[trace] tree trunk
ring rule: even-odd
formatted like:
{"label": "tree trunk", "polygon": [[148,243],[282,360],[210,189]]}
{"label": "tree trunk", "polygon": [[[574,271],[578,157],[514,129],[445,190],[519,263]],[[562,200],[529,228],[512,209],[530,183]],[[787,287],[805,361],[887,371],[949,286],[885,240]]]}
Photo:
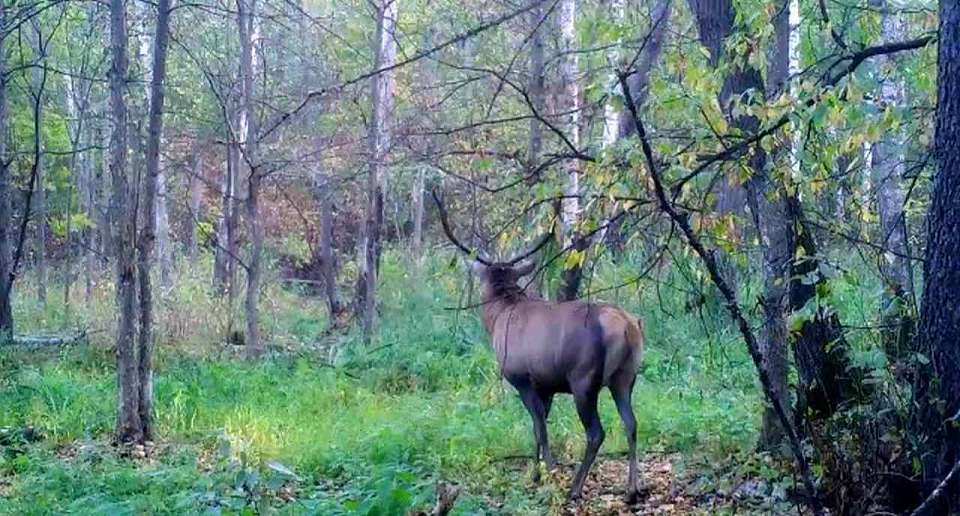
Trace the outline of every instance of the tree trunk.
{"label": "tree trunk", "polygon": [[[222,215],[218,225],[217,234],[217,245],[215,259],[213,288],[217,295],[227,294],[229,302],[230,318],[231,322],[236,292],[236,262],[238,242],[237,231],[239,214],[237,204],[237,185],[239,174],[240,153],[232,120],[223,120],[226,134],[226,156],[222,190]],[[229,101],[228,116],[233,117],[233,103]]]}
{"label": "tree trunk", "polygon": [[[357,308],[361,318],[365,342],[371,342],[376,331],[377,283],[382,246],[381,235],[383,220],[384,164],[390,143],[390,128],[395,94],[394,75],[392,70],[374,75],[371,81],[371,100],[373,108],[368,139],[369,162],[368,166],[366,219],[361,240],[361,252],[358,256],[359,268]],[[399,0],[384,0],[378,9],[375,69],[392,66],[396,61],[397,48],[395,35]]]}
{"label": "tree trunk", "polygon": [[[75,182],[76,188],[81,205],[79,210],[86,211],[86,184],[88,180],[85,174],[85,167],[86,153],[81,151],[82,134],[84,127],[78,104],[79,98],[73,77],[67,77],[65,81],[65,98],[67,117],[75,122],[68,128],[71,147],[70,168],[70,177]],[[71,230],[72,194],[68,203],[66,240],[67,256],[62,265],[63,269],[63,300],[65,309],[69,314],[70,304],[70,292],[73,280],[71,257],[75,254],[71,246],[72,239]],[[81,231],[81,242],[85,232]]]}
{"label": "tree trunk", "polygon": [[[659,61],[666,33],[669,26],[672,9],[671,0],[659,0],[650,12],[651,22],[647,41],[632,73],[627,79],[638,113],[643,113],[643,105],[647,97],[650,74]],[[603,146],[609,146],[636,134],[635,124],[628,110],[618,110],[612,102],[607,102],[605,106],[605,117]],[[609,221],[607,227],[602,230],[601,238],[608,251],[615,257],[622,255],[625,247],[625,239],[623,233],[623,224],[626,217],[622,216]],[[625,16],[623,0],[616,0],[612,7],[621,23]],[[610,57],[611,66],[620,67],[619,56],[614,55]],[[614,73],[612,80],[619,81]],[[619,83],[615,86],[619,90]]]}
{"label": "tree trunk", "polygon": [[[543,34],[546,14],[542,5],[538,5],[528,13],[530,37],[529,72],[528,93],[532,106],[541,116],[545,115],[546,104],[545,99],[545,74]],[[539,182],[541,174],[538,170],[540,155],[542,148],[542,123],[535,117],[530,117],[527,167],[527,182],[530,186]]]}
{"label": "tree trunk", "polygon": [[[881,236],[879,242],[888,251],[879,256],[880,268],[886,287],[882,302],[883,310],[882,320],[888,327],[883,330],[883,342],[889,356],[900,360],[908,354],[913,323],[910,307],[913,292],[911,266],[907,258],[907,232],[904,208],[905,194],[902,185],[904,170],[904,161],[902,137],[898,128],[888,128],[882,139],[874,144],[871,149],[872,180],[876,186]],[[903,22],[887,1],[881,0],[878,7],[882,9],[882,35],[884,43],[902,41],[904,32]],[[880,109],[897,110],[904,102],[903,84],[895,77],[881,78]],[[894,75],[898,61],[894,55],[882,56],[878,62]]]}
{"label": "tree trunk", "polygon": [[[0,341],[11,339],[15,328],[12,314],[11,297],[14,278],[12,268],[12,247],[11,243],[13,224],[6,222],[0,225]],[[0,81],[0,221],[12,221],[10,182],[10,172],[7,154],[8,128],[8,118],[6,90],[6,81]],[[0,77],[5,77],[7,72],[5,46],[5,38],[0,34]],[[0,1],[0,25],[6,25],[6,9],[4,4]]]}
{"label": "tree trunk", "polygon": [[163,292],[169,291],[173,285],[173,251],[170,234],[169,215],[167,199],[167,179],[161,157],[161,162],[158,166],[157,179],[157,189],[155,201],[156,247],[156,253],[160,266],[160,284]]}
{"label": "tree trunk", "polygon": [[257,37],[258,25],[256,21],[257,0],[237,0],[238,19],[241,52],[240,75],[241,96],[240,103],[240,121],[239,125],[242,141],[240,148],[242,159],[249,169],[247,198],[245,203],[247,227],[251,243],[249,259],[247,265],[247,280],[244,307],[247,333],[246,338],[247,354],[253,358],[263,353],[263,344],[260,337],[259,318],[259,300],[260,292],[262,251],[264,238],[259,203],[261,180],[261,173],[258,169],[257,134],[256,117],[253,108],[254,80],[256,55],[254,47]]}
{"label": "tree trunk", "polygon": [[131,202],[131,189],[127,172],[127,106],[124,98],[128,66],[126,13],[124,0],[110,0],[111,22],[111,37],[110,102],[113,123],[111,145],[110,171],[113,185],[113,194],[111,198],[111,223],[114,233],[112,240],[115,249],[116,261],[117,328],[116,347],[118,394],[118,416],[116,438],[119,443],[138,443],[143,441],[143,429],[141,424],[138,364],[136,342],[136,279],[135,248],[137,215]]}
{"label": "tree trunk", "polygon": [[411,239],[411,251],[416,261],[420,261],[422,252],[423,234],[424,206],[425,170],[425,166],[419,166],[417,170],[411,194],[413,209],[413,227]]}
{"label": "tree trunk", "polygon": [[[795,242],[792,226],[788,223],[786,195],[777,178],[777,170],[789,170],[789,146],[782,145],[772,152],[766,167],[755,171],[755,175],[746,184],[749,205],[759,238],[763,259],[764,290],[761,303],[763,312],[763,325],[758,342],[763,364],[770,378],[771,389],[783,407],[791,406],[787,382],[787,354],[786,293]],[[787,80],[790,72],[790,7],[795,0],[781,0],[773,20],[774,36],[768,55],[767,96],[774,97]],[[766,406],[763,413],[759,444],[760,449],[772,451],[778,450],[787,434],[772,406]]]}
{"label": "tree trunk", "polygon": [[[84,187],[81,191],[83,202],[83,209],[90,221],[95,223],[98,219],[96,198],[98,190],[97,186],[99,182],[95,176],[93,165],[93,156],[88,153],[82,161],[81,174]],[[84,302],[88,304],[92,301],[97,255],[97,246],[95,234],[96,227],[88,227],[83,231],[84,253]],[[88,123],[84,130],[88,135],[84,141],[93,144],[93,134]]]}
{"label": "tree trunk", "polygon": [[[37,296],[41,306],[45,306],[47,297],[46,293],[48,278],[46,259],[47,225],[47,211],[45,189],[45,175],[43,155],[44,142],[42,134],[35,139],[40,148],[35,154],[36,163],[35,196],[35,212],[33,216],[36,227],[34,246],[35,262],[37,273]],[[40,27],[39,14],[31,19],[33,30],[31,41],[33,46],[34,56],[40,66],[32,68],[31,77],[31,94],[42,97],[34,100],[41,107],[35,111],[38,119],[34,125],[42,127],[44,77],[45,73],[40,67],[45,66],[46,59],[42,33]]]}
{"label": "tree trunk", "polygon": [[337,266],[333,246],[333,231],[334,223],[333,208],[334,192],[331,186],[329,177],[325,177],[321,172],[317,171],[314,178],[315,195],[319,206],[320,217],[319,250],[325,297],[326,297],[331,326],[336,326],[338,317],[343,309],[339,296],[337,286]]}
{"label": "tree trunk", "polygon": [[[797,418],[823,419],[833,414],[841,403],[857,396],[860,388],[855,369],[850,367],[845,338],[839,316],[817,305],[811,318],[803,321],[793,337],[795,361],[798,373]],[[794,258],[792,262],[788,290],[790,311],[801,311],[810,302],[816,303],[818,288],[830,288],[819,267],[818,248],[812,233],[805,225],[800,200],[793,196],[787,198],[788,205],[787,216],[796,240]]]}
{"label": "tree trunk", "polygon": [[[931,205],[928,215],[922,305],[916,343],[917,350],[929,360],[918,371],[917,413],[913,419],[913,433],[920,445],[919,454],[924,492],[929,492],[951,469],[960,459],[960,319],[960,306],[957,295],[960,290],[960,148],[957,144],[960,139],[960,3],[956,0],[941,0],[939,7],[938,98],[934,147],[937,159],[937,170],[934,178]],[[940,508],[932,513],[960,512],[960,489],[955,478],[950,494],[941,498]]]}
{"label": "tree trunk", "polygon": [[162,139],[163,109],[165,94],[164,85],[169,32],[170,0],[159,0],[157,7],[158,12],[153,52],[146,152],[145,160],[146,166],[145,196],[143,201],[145,210],[144,223],[138,243],[138,265],[140,316],[138,351],[139,405],[141,427],[144,440],[151,440],[153,435],[152,420],[153,390],[152,359],[155,341],[154,328],[154,309],[151,273],[158,218],[155,212],[162,176],[160,170],[160,146]]}
{"label": "tree trunk", "polygon": [[195,264],[198,258],[199,246],[199,239],[198,228],[201,217],[201,211],[203,167],[203,157],[199,148],[195,148],[193,158],[193,167],[188,182],[189,201],[190,231],[188,235],[188,249],[189,259],[192,264]]}
{"label": "tree trunk", "polygon": [[114,229],[111,224],[112,210],[112,175],[110,169],[110,165],[113,153],[112,149],[113,133],[111,125],[110,98],[106,97],[103,109],[104,116],[100,125],[98,135],[102,143],[100,166],[98,172],[99,177],[98,182],[100,187],[99,196],[99,205],[97,224],[100,238],[100,254],[105,265],[111,257],[115,257],[115,246],[113,240]]}
{"label": "tree trunk", "polygon": [[[568,139],[573,146],[578,147],[580,143],[580,89],[578,84],[579,66],[576,39],[577,0],[560,0],[558,20],[560,36],[560,69],[562,92],[556,104],[561,126],[564,130]],[[561,205],[561,217],[564,233],[563,247],[572,247],[579,253],[586,253],[588,246],[578,233],[578,225],[580,221],[579,186],[580,160],[570,159],[565,164],[566,184]],[[582,276],[583,260],[564,267],[558,298],[559,302],[577,299]]]}
{"label": "tree trunk", "polygon": [[[724,55],[724,42],[733,33],[735,18],[733,3],[729,0],[688,0],[698,26],[699,40],[709,53],[708,61],[711,68],[718,68]],[[747,205],[744,188],[733,179],[723,175],[718,182],[716,197],[716,214],[721,217],[740,216],[744,214],[743,207]],[[762,84],[756,71],[745,73],[734,69],[724,80],[718,99],[722,110],[731,119],[730,102],[735,96],[752,87],[761,90]],[[739,283],[737,267],[729,255],[724,254],[720,256],[721,274],[735,287]],[[736,240],[740,238],[737,223],[728,224],[727,237]],[[756,125],[755,118],[752,124]]]}
{"label": "tree trunk", "polygon": [[[638,109],[640,111],[647,97],[650,74],[659,61],[666,33],[669,26],[672,9],[671,0],[658,0],[651,11],[651,25],[648,39],[636,66],[635,73],[628,78],[629,85]],[[618,140],[630,137],[636,133],[636,128],[633,120],[628,111],[619,112],[616,135]]]}

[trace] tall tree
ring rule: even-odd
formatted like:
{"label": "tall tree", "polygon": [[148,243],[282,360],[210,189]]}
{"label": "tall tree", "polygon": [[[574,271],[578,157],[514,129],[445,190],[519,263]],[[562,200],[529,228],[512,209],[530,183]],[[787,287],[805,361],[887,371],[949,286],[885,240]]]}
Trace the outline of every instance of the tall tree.
{"label": "tall tree", "polygon": [[[560,0],[558,20],[560,38],[559,53],[560,82],[561,90],[555,103],[559,120],[569,142],[575,147],[580,147],[580,121],[581,101],[580,97],[578,45],[576,40],[577,0]],[[568,159],[564,165],[565,183],[564,196],[561,202],[561,220],[563,224],[564,246],[575,248],[578,253],[586,253],[588,243],[578,235],[578,225],[580,221],[580,161],[576,159]],[[563,301],[577,298],[582,277],[582,260],[574,260],[563,272],[558,299]]]}
{"label": "tall tree", "polygon": [[[546,100],[545,95],[545,75],[543,26],[546,14],[542,4],[538,4],[527,15],[530,38],[529,65],[529,76],[527,88],[532,108],[542,115],[545,111]],[[538,168],[538,164],[542,147],[542,122],[536,117],[531,117],[529,124],[529,138],[527,162],[528,184],[533,184],[540,180],[540,173],[534,173]]]}
{"label": "tall tree", "polygon": [[335,192],[329,175],[318,172],[314,174],[315,195],[319,205],[320,218],[319,231],[319,244],[322,279],[331,325],[335,325],[338,317],[343,309],[337,287],[337,265],[333,245],[334,216],[333,209]]}
{"label": "tall tree", "polygon": [[110,0],[110,45],[111,65],[109,81],[111,117],[113,122],[110,149],[110,170],[113,192],[111,197],[110,216],[113,233],[112,242],[115,254],[117,315],[116,352],[118,392],[118,417],[116,433],[117,441],[125,444],[142,442],[144,438],[140,411],[139,364],[137,358],[136,251],[135,247],[136,239],[137,215],[131,197],[133,192],[128,175],[127,158],[128,112],[125,98],[128,67],[128,48],[127,15],[124,0]]}
{"label": "tall tree", "polygon": [[250,240],[250,255],[246,266],[247,278],[244,307],[246,323],[246,344],[249,356],[257,356],[263,353],[259,324],[259,303],[262,268],[261,262],[264,239],[260,210],[260,200],[262,176],[258,161],[257,123],[254,105],[255,61],[256,63],[255,43],[258,38],[257,7],[257,0],[237,0],[237,18],[239,29],[241,55],[240,64],[240,97],[239,130],[242,141],[240,149],[243,160],[249,170],[245,206],[247,228]]}
{"label": "tall tree", "polygon": [[[390,144],[391,127],[395,90],[394,71],[388,70],[374,75],[371,81],[371,96],[372,112],[367,143],[369,158],[366,186],[366,215],[358,258],[359,271],[356,308],[361,318],[364,338],[367,343],[372,339],[376,329],[377,282],[382,244],[381,238],[384,204],[385,162]],[[396,62],[396,27],[398,15],[399,0],[383,0],[378,6],[374,70],[392,67]]]}
{"label": "tall tree", "polygon": [[199,251],[199,228],[201,217],[201,207],[203,180],[204,161],[202,152],[198,144],[194,149],[192,159],[192,168],[188,178],[189,214],[190,218],[189,223],[190,230],[188,234],[188,255],[191,263],[197,262]]}
{"label": "tall tree", "polygon": [[[888,250],[879,256],[881,272],[885,283],[884,308],[884,323],[891,328],[884,330],[885,348],[894,356],[903,357],[908,348],[908,338],[912,324],[909,306],[913,293],[910,262],[905,258],[908,254],[906,221],[904,209],[905,193],[902,185],[904,172],[904,149],[900,127],[890,127],[885,132],[882,139],[871,146],[871,164],[872,180],[876,188],[878,213],[880,221],[880,244]],[[899,57],[895,55],[887,55],[879,58],[881,82],[879,98],[879,108],[891,114],[900,108],[904,101],[904,86],[896,74]],[[893,43],[903,40],[904,24],[891,2],[881,0],[875,3],[881,11],[882,38],[885,43]]]}
{"label": "tall tree", "polygon": [[[788,208],[784,183],[790,180],[789,174],[791,158],[788,139],[773,150],[765,166],[756,170],[746,185],[749,205],[759,239],[763,260],[763,295],[761,303],[763,312],[763,325],[758,343],[763,362],[771,381],[773,391],[783,407],[790,407],[790,400],[787,385],[787,344],[788,336],[786,320],[787,302],[787,288],[795,243],[794,231],[787,216]],[[795,0],[780,0],[773,19],[774,35],[768,54],[767,79],[767,96],[772,98],[784,92],[790,71],[790,12]],[[786,434],[776,413],[770,405],[764,408],[759,446],[764,449],[773,450],[778,448]]]}
{"label": "tall tree", "polygon": [[[960,463],[960,305],[957,294],[960,290],[960,148],[957,144],[960,140],[960,0],[941,0],[939,6],[938,94],[934,143],[937,164],[927,225],[927,246],[924,254],[923,285],[920,320],[916,340],[917,351],[928,358],[928,363],[918,369],[916,414],[912,431],[918,436],[924,488],[928,491]],[[960,475],[954,475],[951,493],[939,502],[939,511],[932,511],[928,514],[960,511]]]}
{"label": "tall tree", "polygon": [[139,413],[142,436],[146,440],[152,439],[153,432],[152,423],[153,389],[152,362],[154,343],[154,307],[151,274],[153,258],[153,247],[156,240],[158,193],[162,179],[160,171],[160,145],[162,137],[167,52],[169,37],[170,0],[159,0],[155,37],[154,38],[146,151],[146,172],[143,203],[145,211],[143,225],[138,242],[138,269],[140,313],[138,343],[138,379]]}
{"label": "tall tree", "polygon": [[[725,56],[725,42],[735,31],[735,13],[733,3],[729,0],[687,0],[694,15],[698,29],[699,40],[709,55],[708,63],[711,68],[718,69],[726,57],[731,62],[730,56]],[[738,66],[725,75],[718,100],[722,110],[731,119],[732,99],[751,89],[755,91],[764,91],[760,74],[752,67]],[[745,203],[745,192],[738,179],[724,173],[718,182],[716,197],[716,214],[722,217],[742,216]],[[737,269],[730,256],[725,254],[720,257],[721,270],[729,282],[736,285],[738,281]],[[737,128],[742,130],[754,128],[758,125],[755,116],[738,117]],[[736,240],[741,237],[737,225],[728,221],[726,234],[728,238]],[[754,159],[761,165],[764,158],[758,153]]]}
{"label": "tall tree", "polygon": [[[650,28],[641,53],[638,57],[635,71],[628,79],[638,109],[642,108],[648,96],[648,86],[651,73],[659,61],[661,56],[665,38],[669,28],[672,11],[672,0],[657,0],[650,9]],[[636,134],[636,127],[628,110],[620,110],[617,122],[616,139],[619,140]]]}
{"label": "tall tree", "polygon": [[[10,162],[7,155],[8,112],[7,107],[7,93],[6,32],[1,32],[0,37],[0,221],[12,221],[10,181]],[[12,338],[14,327],[11,300],[14,278],[12,249],[13,225],[7,222],[0,224],[0,341]],[[6,26],[6,4],[0,1],[0,26]]]}
{"label": "tall tree", "polygon": [[[46,292],[48,279],[46,254],[47,234],[47,207],[45,183],[46,179],[43,148],[44,140],[42,133],[34,138],[39,148],[33,158],[38,162],[33,165],[36,169],[35,188],[35,211],[34,215],[36,232],[34,238],[34,248],[37,273],[37,292],[38,300],[42,306],[46,304],[47,296]],[[35,110],[38,120],[34,123],[38,127],[43,128],[44,84],[46,80],[47,52],[45,39],[41,25],[40,14],[36,14],[30,19],[32,28],[31,43],[34,56],[35,64],[31,71],[31,95],[35,96],[34,103],[40,108]]]}
{"label": "tall tree", "polygon": [[224,147],[225,153],[224,170],[221,191],[221,218],[218,222],[213,281],[214,294],[221,295],[226,294],[228,298],[229,316],[232,325],[232,313],[236,297],[236,268],[237,264],[239,213],[237,189],[240,162],[239,139],[236,128],[236,109],[234,95],[229,94],[223,108],[223,125],[226,143]]}

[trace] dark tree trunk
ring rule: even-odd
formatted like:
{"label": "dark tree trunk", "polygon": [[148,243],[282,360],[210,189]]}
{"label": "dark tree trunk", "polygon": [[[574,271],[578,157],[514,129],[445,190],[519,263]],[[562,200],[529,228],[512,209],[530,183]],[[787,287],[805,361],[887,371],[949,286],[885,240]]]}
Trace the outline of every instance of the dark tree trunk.
{"label": "dark tree trunk", "polygon": [[[48,277],[46,259],[47,225],[47,207],[45,185],[45,172],[43,156],[43,138],[42,133],[35,138],[36,145],[39,147],[35,153],[35,158],[37,162],[34,166],[36,170],[35,188],[33,194],[35,198],[35,212],[33,213],[36,229],[34,244],[35,262],[37,273],[37,296],[41,306],[46,306]],[[35,57],[41,66],[33,68],[31,72],[31,94],[37,97],[33,100],[39,108],[35,110],[36,121],[34,126],[43,127],[42,115],[43,111],[44,84],[46,80],[46,72],[44,68],[46,59],[43,41],[44,37],[40,27],[39,14],[31,19],[33,30],[31,41]]]}
{"label": "dark tree trunk", "polygon": [[112,131],[110,169],[114,193],[111,198],[111,223],[114,233],[112,240],[116,256],[116,271],[117,321],[116,346],[118,397],[117,441],[121,443],[138,443],[143,441],[143,431],[140,418],[139,397],[139,381],[136,341],[136,269],[135,256],[136,222],[137,216],[131,202],[132,193],[127,172],[127,106],[124,98],[128,66],[126,12],[124,0],[110,0],[111,20],[111,40],[110,101],[113,125]]}
{"label": "dark tree trunk", "polygon": [[[12,259],[12,232],[13,228],[12,217],[10,190],[10,172],[6,149],[8,126],[8,117],[5,81],[0,81],[0,221],[4,221],[0,226],[0,340],[11,338],[14,330],[12,313],[11,298],[13,282]],[[5,77],[7,72],[6,67],[5,39],[0,35],[0,77]],[[0,1],[0,25],[4,25],[6,20],[6,8]]]}
{"label": "dark tree trunk", "polygon": [[320,215],[319,236],[319,248],[321,272],[323,280],[324,293],[326,297],[331,326],[336,326],[338,318],[343,309],[339,296],[337,286],[337,265],[333,247],[333,229],[334,225],[333,206],[334,193],[328,178],[318,173],[315,177],[315,193],[319,208]]}
{"label": "dark tree trunk", "polygon": [[243,160],[249,169],[248,182],[248,190],[245,205],[247,226],[250,239],[250,254],[246,269],[247,279],[244,306],[247,333],[246,337],[247,355],[254,357],[261,355],[263,351],[263,344],[260,337],[259,318],[259,305],[261,274],[261,265],[264,236],[260,212],[260,191],[262,179],[258,164],[257,127],[253,101],[255,73],[255,54],[254,45],[256,26],[256,0],[240,0],[237,2],[241,57],[240,67],[241,73],[241,95],[240,128],[243,141],[240,149]]}
{"label": "dark tree trunk", "polygon": [[[543,32],[544,34],[545,12],[542,6],[537,6],[528,13],[529,26],[527,30],[531,31],[530,42],[528,93],[533,108],[539,113],[545,113],[545,73]],[[542,129],[541,122],[535,117],[531,117],[529,127],[529,139],[527,163],[528,174],[527,182],[530,186],[539,182],[541,173],[536,172],[542,147]]]}
{"label": "dark tree trunk", "polygon": [[[765,166],[754,171],[754,175],[746,184],[748,200],[762,251],[764,284],[762,297],[763,325],[758,342],[764,365],[770,377],[772,391],[779,399],[781,406],[790,407],[790,399],[787,383],[787,345],[788,337],[786,315],[787,304],[786,287],[789,281],[790,263],[795,247],[795,238],[792,226],[788,223],[786,194],[773,176],[779,167],[789,168],[789,141],[773,150]],[[783,0],[777,4],[777,16],[773,18],[774,37],[768,53],[768,72],[766,89],[768,96],[776,95],[789,76],[790,52],[789,0]],[[765,406],[758,447],[771,451],[778,450],[786,435],[778,416],[771,406]]]}
{"label": "dark tree trunk", "polygon": [[[919,456],[922,466],[924,492],[931,490],[960,459],[960,303],[957,296],[960,291],[960,148],[957,144],[960,140],[960,3],[956,0],[941,0],[939,9],[938,92],[935,144],[937,167],[927,225],[927,244],[925,255],[922,306],[916,342],[917,350],[930,360],[920,368],[917,380],[918,390],[913,432],[920,444]],[[960,512],[960,490],[955,479],[948,495],[941,498],[939,512]]]}
{"label": "dark tree trunk", "polygon": [[152,360],[155,336],[153,315],[154,309],[151,273],[153,258],[153,249],[156,238],[157,220],[156,213],[160,176],[159,168],[160,157],[159,152],[162,135],[163,111],[165,91],[164,86],[169,28],[170,0],[159,0],[153,58],[146,152],[146,175],[144,205],[144,223],[138,243],[138,267],[140,314],[138,352],[139,402],[140,422],[144,440],[152,439],[152,416],[153,394]]}
{"label": "dark tree trunk", "polygon": [[237,186],[239,174],[239,152],[235,134],[230,120],[224,120],[227,134],[226,155],[226,166],[222,186],[222,216],[218,225],[214,270],[213,287],[215,294],[220,295],[227,294],[229,302],[230,319],[232,322],[232,312],[236,295],[236,261],[238,246],[238,238],[237,234],[239,213],[237,205]]}
{"label": "dark tree trunk", "polygon": [[194,150],[194,160],[192,170],[188,182],[190,225],[190,230],[188,236],[188,255],[191,263],[196,263],[199,251],[199,232],[198,228],[201,217],[201,207],[203,179],[203,157],[201,153],[201,149],[199,147]]}
{"label": "dark tree trunk", "polygon": [[[820,419],[832,415],[842,403],[859,395],[860,383],[856,377],[856,371],[849,367],[848,349],[839,316],[835,313],[818,306],[810,319],[803,321],[793,338],[795,360],[799,378],[797,400],[797,417]],[[817,290],[829,288],[827,280],[820,271],[817,246],[813,235],[804,223],[800,201],[792,196],[787,199],[787,216],[796,239],[796,257],[791,265],[789,289],[789,306],[791,311],[798,311],[804,308],[808,302],[816,303]]]}
{"label": "dark tree trunk", "polygon": [[[638,111],[642,112],[642,107],[647,97],[648,86],[650,74],[658,62],[661,54],[666,33],[669,26],[672,9],[671,0],[659,0],[651,12],[651,27],[648,39],[638,62],[634,73],[628,79]],[[621,111],[617,139],[624,139],[636,134],[636,128],[629,111]]]}

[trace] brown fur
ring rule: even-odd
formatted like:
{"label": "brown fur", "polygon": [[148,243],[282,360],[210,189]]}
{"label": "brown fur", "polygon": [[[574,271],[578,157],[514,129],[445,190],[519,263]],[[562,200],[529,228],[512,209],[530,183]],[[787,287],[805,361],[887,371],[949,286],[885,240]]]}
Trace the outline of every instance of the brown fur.
{"label": "brown fur", "polygon": [[532,271],[532,267],[515,267],[505,264],[475,265],[483,290],[482,317],[503,375],[518,391],[533,419],[538,461],[541,455],[551,468],[554,462],[547,443],[545,426],[554,393],[572,393],[587,434],[587,450],[570,492],[571,498],[580,496],[583,482],[604,437],[597,412],[597,396],[602,387],[608,387],[613,395],[627,431],[630,448],[630,461],[627,494],[634,499],[638,493],[635,448],[635,421],[630,403],[632,390],[642,357],[644,342],[641,322],[614,305],[576,301],[552,303],[526,294],[520,283],[521,277]]}

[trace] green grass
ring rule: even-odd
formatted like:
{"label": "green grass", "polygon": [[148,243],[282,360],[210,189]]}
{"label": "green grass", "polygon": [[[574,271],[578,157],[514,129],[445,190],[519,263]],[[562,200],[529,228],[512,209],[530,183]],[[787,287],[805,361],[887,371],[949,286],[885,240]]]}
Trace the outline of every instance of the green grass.
{"label": "green grass", "polygon": [[[512,513],[536,513],[559,497],[558,486],[537,489],[514,457],[533,453],[530,422],[511,389],[502,384],[474,313],[443,310],[457,303],[464,279],[440,260],[429,261],[420,272],[412,273],[391,253],[383,263],[383,310],[380,341],[364,348],[353,333],[323,339],[322,303],[275,287],[266,294],[264,322],[274,353],[256,364],[235,358],[222,340],[224,312],[203,293],[197,278],[188,278],[162,303],[161,324],[175,317],[192,317],[191,332],[163,327],[156,376],[157,451],[148,462],[122,459],[107,445],[115,416],[115,379],[107,335],[89,345],[63,350],[0,350],[0,427],[16,431],[32,425],[43,435],[37,443],[9,438],[0,447],[0,513],[37,514],[68,512],[86,514],[198,513],[217,508],[230,512],[393,514],[430,504],[438,477],[466,484],[469,493],[456,505],[459,514],[492,512],[490,499],[510,504]],[[650,292],[621,291],[621,302],[647,320],[648,353],[634,399],[641,451],[694,453],[722,457],[750,447],[756,433],[758,400],[753,372],[739,341],[721,324],[687,315],[669,317],[666,312],[682,313],[682,299],[661,308]],[[551,445],[566,463],[579,460],[584,437],[569,398],[561,398],[550,420]],[[624,451],[626,446],[612,401],[604,394],[601,409],[608,437],[604,452]],[[107,323],[109,291],[75,316],[93,327]],[[23,301],[17,307],[27,327],[39,327],[38,309]],[[615,277],[630,266],[629,262],[597,273]],[[291,489],[297,502],[281,503],[282,489]]]}

